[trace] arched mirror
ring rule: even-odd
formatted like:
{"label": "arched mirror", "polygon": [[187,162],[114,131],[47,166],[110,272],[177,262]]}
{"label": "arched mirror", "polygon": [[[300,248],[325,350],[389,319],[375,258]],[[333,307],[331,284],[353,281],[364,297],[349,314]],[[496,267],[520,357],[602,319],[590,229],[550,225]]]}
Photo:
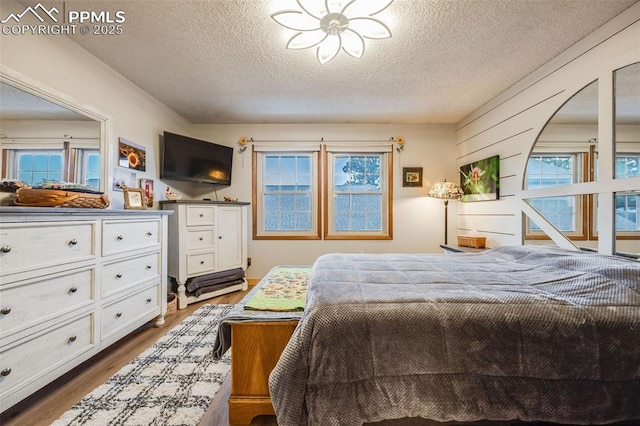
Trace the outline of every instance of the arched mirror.
{"label": "arched mirror", "polygon": [[[102,191],[106,191],[106,134],[106,118],[85,107],[76,105],[63,95],[53,95],[30,83],[3,72],[0,82],[0,148],[2,152],[1,179],[6,180],[16,180],[32,186],[40,186],[47,183],[60,182],[69,187],[75,186]],[[12,198],[5,195],[2,204],[11,204]]]}
{"label": "arched mirror", "polygon": [[[549,195],[524,199],[544,220],[547,231],[559,231],[569,240],[581,248],[598,250],[601,225],[597,218],[606,221],[604,225],[615,230],[615,251],[621,254],[640,255],[640,216],[637,211],[640,200],[640,188],[624,183],[625,179],[638,179],[640,175],[640,63],[635,63],[613,71],[613,99],[598,99],[598,81],[592,82],[569,99],[552,117],[539,135],[528,159],[523,186],[525,190],[549,188]],[[599,104],[603,111],[611,110],[614,119],[612,131],[614,147],[611,168],[601,164],[600,148],[610,150],[610,144],[602,148],[598,142],[598,124]],[[576,183],[600,182],[604,184],[598,187],[598,192],[610,187],[614,212],[598,212],[599,200],[598,194],[585,193],[574,195],[576,191],[568,186]],[[524,215],[524,244],[555,244],[539,225]],[[603,174],[602,170],[613,171]]]}
{"label": "arched mirror", "polygon": [[[551,118],[541,132],[529,156],[524,181],[524,189],[534,189],[568,185],[596,180],[598,141],[598,81],[593,81],[568,100]],[[595,219],[591,206],[593,199],[590,195],[566,195],[534,198],[527,201],[534,209],[558,230],[572,240],[588,241],[591,225]],[[554,244],[535,222],[527,218],[524,225],[525,244]]]}

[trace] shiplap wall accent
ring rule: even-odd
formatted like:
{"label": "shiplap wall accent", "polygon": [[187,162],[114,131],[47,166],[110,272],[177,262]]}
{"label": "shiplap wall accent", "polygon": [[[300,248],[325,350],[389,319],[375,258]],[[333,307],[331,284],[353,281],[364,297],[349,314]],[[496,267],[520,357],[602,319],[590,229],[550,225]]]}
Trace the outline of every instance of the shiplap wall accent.
{"label": "shiplap wall accent", "polygon": [[618,180],[602,178],[597,182],[551,188],[535,191],[523,190],[524,173],[529,153],[546,123],[567,100],[594,80],[599,79],[599,143],[601,176],[611,176],[613,155],[612,128],[613,107],[612,102],[612,72],[620,67],[640,61],[640,2],[626,11],[560,55],[460,122],[456,128],[458,167],[495,155],[500,155],[500,199],[493,201],[458,203],[457,233],[464,235],[473,234],[487,237],[487,247],[512,244],[521,244],[523,240],[523,214],[528,214],[558,245],[573,248],[573,244],[547,225],[524,200],[534,196],[553,196],[586,193],[599,193],[599,223],[609,225],[600,227],[599,252],[610,253],[613,249],[613,192],[640,188],[640,178]]}

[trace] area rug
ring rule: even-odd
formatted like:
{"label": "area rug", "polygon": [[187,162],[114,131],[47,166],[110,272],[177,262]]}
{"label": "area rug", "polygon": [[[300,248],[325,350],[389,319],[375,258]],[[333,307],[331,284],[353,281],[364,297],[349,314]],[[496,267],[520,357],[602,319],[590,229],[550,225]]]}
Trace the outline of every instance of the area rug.
{"label": "area rug", "polygon": [[218,390],[230,371],[229,351],[219,360],[214,360],[213,349],[220,321],[234,305],[207,305],[202,306],[167,333],[151,346],[59,418],[53,425],[57,426],[70,425],[197,425],[204,415]]}

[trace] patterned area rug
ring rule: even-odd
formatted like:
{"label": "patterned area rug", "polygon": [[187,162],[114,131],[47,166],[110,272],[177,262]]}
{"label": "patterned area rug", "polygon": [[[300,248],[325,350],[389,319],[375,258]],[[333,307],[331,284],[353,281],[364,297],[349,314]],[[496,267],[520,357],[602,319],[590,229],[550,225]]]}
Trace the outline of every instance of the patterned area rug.
{"label": "patterned area rug", "polygon": [[133,360],[54,422],[54,426],[71,425],[196,425],[201,420],[218,390],[230,371],[229,351],[218,361],[214,360],[213,349],[219,323],[234,305],[204,305],[166,334],[139,356]]}

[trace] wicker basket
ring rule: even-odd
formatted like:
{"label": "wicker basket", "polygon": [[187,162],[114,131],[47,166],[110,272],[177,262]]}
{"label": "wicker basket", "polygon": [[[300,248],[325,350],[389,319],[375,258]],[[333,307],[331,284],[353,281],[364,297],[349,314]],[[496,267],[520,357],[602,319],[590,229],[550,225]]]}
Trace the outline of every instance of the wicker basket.
{"label": "wicker basket", "polygon": [[105,208],[109,206],[109,200],[106,194],[98,193],[88,193],[63,190],[49,189],[31,189],[21,188],[16,191],[17,199],[13,202],[18,206],[41,207],[62,207],[85,208]]}
{"label": "wicker basket", "polygon": [[167,298],[167,310],[165,316],[166,317],[170,316],[176,313],[177,309],[177,297],[175,293],[168,293]]}
{"label": "wicker basket", "polygon": [[481,237],[461,236],[457,236],[459,246],[475,248],[485,248],[486,237]]}

